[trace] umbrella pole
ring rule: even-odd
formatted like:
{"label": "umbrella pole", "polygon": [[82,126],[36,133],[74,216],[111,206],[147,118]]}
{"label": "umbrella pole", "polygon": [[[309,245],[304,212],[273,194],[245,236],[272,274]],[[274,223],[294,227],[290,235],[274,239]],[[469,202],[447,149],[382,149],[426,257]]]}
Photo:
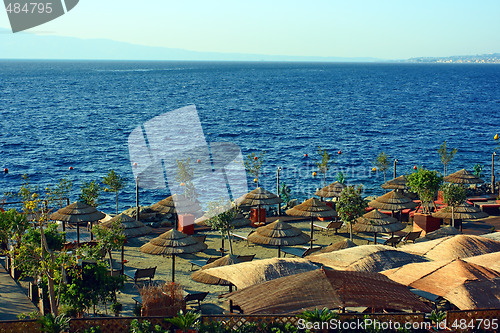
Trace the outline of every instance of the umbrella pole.
{"label": "umbrella pole", "polygon": [[172,254],[172,282],[174,282],[175,278],[175,254]]}
{"label": "umbrella pole", "polygon": [[376,245],[377,241],[377,234],[375,231],[374,236],[374,245]]}
{"label": "umbrella pole", "polygon": [[280,251],[281,253],[280,249],[280,245],[278,245],[278,258],[280,258]]}
{"label": "umbrella pole", "polygon": [[92,222],[90,222],[90,231],[89,229],[90,235],[90,239],[92,242],[93,238],[92,227]]}
{"label": "umbrella pole", "polygon": [[122,261],[121,269],[121,274],[124,275],[124,262],[125,264],[124,259],[124,245],[122,245],[121,254],[121,263]]}
{"label": "umbrella pole", "polygon": [[313,222],[313,217],[311,217],[311,234],[310,239],[311,237],[310,245],[311,250],[313,246],[313,235],[314,231]]}
{"label": "umbrella pole", "polygon": [[77,221],[77,243],[79,246],[80,242],[80,235],[79,228],[79,224]]}
{"label": "umbrella pole", "polygon": [[[231,300],[229,300],[229,310],[231,314],[233,311],[233,301]],[[230,284],[229,287],[229,293],[233,292],[232,291],[232,284]]]}

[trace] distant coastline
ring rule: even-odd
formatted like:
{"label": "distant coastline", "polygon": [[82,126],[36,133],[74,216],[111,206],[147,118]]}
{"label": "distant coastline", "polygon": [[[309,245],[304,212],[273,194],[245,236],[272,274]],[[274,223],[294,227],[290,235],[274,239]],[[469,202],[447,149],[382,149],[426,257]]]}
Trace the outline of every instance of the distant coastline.
{"label": "distant coastline", "polygon": [[500,64],[500,53],[491,53],[493,54],[473,55],[460,56],[438,57],[421,57],[411,58],[404,62],[419,63],[476,63],[489,63]]}

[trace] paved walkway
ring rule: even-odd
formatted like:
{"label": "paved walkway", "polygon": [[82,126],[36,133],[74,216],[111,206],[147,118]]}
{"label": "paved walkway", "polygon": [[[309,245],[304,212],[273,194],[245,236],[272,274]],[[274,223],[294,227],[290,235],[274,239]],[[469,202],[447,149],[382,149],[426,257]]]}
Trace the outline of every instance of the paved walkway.
{"label": "paved walkway", "polygon": [[2,264],[0,264],[0,320],[17,320],[17,314],[32,312],[38,310],[35,306],[23,291],[17,282],[13,280],[7,272]]}

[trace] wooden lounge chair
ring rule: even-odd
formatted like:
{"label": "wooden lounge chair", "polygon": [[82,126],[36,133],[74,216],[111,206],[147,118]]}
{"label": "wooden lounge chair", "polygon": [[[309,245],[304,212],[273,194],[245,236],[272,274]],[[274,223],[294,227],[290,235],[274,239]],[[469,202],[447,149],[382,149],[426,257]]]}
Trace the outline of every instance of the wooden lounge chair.
{"label": "wooden lounge chair", "polygon": [[396,235],[386,239],[381,239],[384,240],[383,245],[386,245],[395,247],[402,241],[403,237],[401,236],[396,236]]}
{"label": "wooden lounge chair", "polygon": [[303,258],[310,254],[315,252],[321,249],[322,248],[318,246],[318,247],[309,248],[309,247],[300,248],[292,247],[282,247],[280,251],[284,253],[285,258],[287,253],[288,254]]}
{"label": "wooden lounge chair", "polygon": [[208,292],[192,292],[185,295],[184,300],[186,305],[187,305],[192,302],[197,302],[198,304],[198,308],[201,312],[201,302],[205,299],[208,294]]}
{"label": "wooden lounge chair", "polygon": [[153,277],[154,279],[156,268],[158,267],[154,267],[143,269],[138,269],[133,272],[124,272],[124,275],[133,280],[136,285],[139,279],[148,279],[149,277],[149,281],[151,284]]}
{"label": "wooden lounge chair", "polygon": [[409,232],[403,237],[402,242],[405,244],[410,241],[414,243],[417,238],[419,238],[422,232],[423,231],[416,231],[414,232]]}
{"label": "wooden lounge chair", "polygon": [[340,229],[342,227],[343,223],[343,221],[330,221],[332,222],[322,223],[317,222],[313,224],[313,227],[319,229],[327,234],[332,230],[337,234],[339,228]]}
{"label": "wooden lounge chair", "polygon": [[194,266],[202,267],[210,263],[211,263],[220,258],[221,257],[211,257],[207,259],[201,259],[189,261],[189,262],[192,266],[191,265],[191,270],[193,270]]}
{"label": "wooden lounge chair", "polygon": [[236,233],[230,232],[231,237],[233,237],[233,239],[243,240],[247,242],[247,246],[250,246],[250,244],[248,240],[248,236],[254,232],[255,232],[254,230],[249,233],[249,234],[245,236],[245,235],[238,234]]}
{"label": "wooden lounge chair", "polygon": [[244,262],[252,261],[254,259],[255,255],[255,254],[251,255],[238,255],[237,258],[239,261]]}
{"label": "wooden lounge chair", "polygon": [[205,243],[207,235],[192,235],[194,236],[190,236],[198,242],[201,243]]}

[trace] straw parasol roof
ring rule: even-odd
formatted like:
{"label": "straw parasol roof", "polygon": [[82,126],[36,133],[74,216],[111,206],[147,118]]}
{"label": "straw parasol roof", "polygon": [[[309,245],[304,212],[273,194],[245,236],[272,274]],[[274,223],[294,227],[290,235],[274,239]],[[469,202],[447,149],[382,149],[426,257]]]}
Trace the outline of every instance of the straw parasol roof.
{"label": "straw parasol roof", "polygon": [[407,180],[405,175],[403,175],[399,176],[399,177],[389,180],[380,186],[384,189],[406,189],[407,185],[406,187]]}
{"label": "straw parasol roof", "polygon": [[464,169],[463,169],[444,177],[443,181],[448,182],[459,184],[475,184],[484,183],[484,181],[480,178],[468,171]]}
{"label": "straw parasol roof", "polygon": [[239,289],[241,289],[256,284],[286,276],[313,270],[319,267],[305,259],[299,258],[271,258],[269,259],[256,260],[249,262],[245,262],[228,266],[218,267],[206,269],[204,273],[229,281]]}
{"label": "straw parasol roof", "polygon": [[445,226],[438,229],[436,230],[428,233],[423,237],[421,237],[415,240],[415,243],[438,239],[441,238],[461,234],[463,233],[456,228],[451,226]]}
{"label": "straw parasol roof", "polygon": [[323,202],[315,198],[310,198],[302,203],[287,210],[285,214],[292,216],[311,217],[311,249],[313,245],[313,238],[314,230],[313,221],[315,217],[335,217],[338,215],[337,212]]}
{"label": "straw parasol roof", "polygon": [[335,182],[330,184],[315,192],[315,195],[324,198],[340,197],[340,195],[343,190],[343,189],[347,187],[346,185],[337,181]]}
{"label": "straw parasol roof", "polygon": [[355,247],[349,248],[337,251],[309,256],[308,259],[312,262],[320,264],[333,269],[377,272],[405,265],[411,263],[428,261],[429,260],[421,256],[404,252],[389,246],[379,245],[362,245]]}
{"label": "straw parasol roof", "polygon": [[49,216],[51,220],[68,222],[69,223],[92,222],[100,220],[104,218],[105,214],[99,211],[94,207],[88,205],[82,202],[75,202],[65,207],[60,209]]}
{"label": "straw parasol roof", "polygon": [[[458,306],[455,302],[457,299],[462,299],[464,295],[459,295],[456,289],[469,283],[476,281],[482,281],[500,278],[500,272],[495,271],[476,264],[466,262],[458,258],[451,260],[443,260],[424,263],[417,263],[383,272],[390,279],[408,286],[434,294],[443,297],[452,303]],[[497,303],[500,304],[500,293],[498,293],[498,299]]]}
{"label": "straw parasol roof", "polygon": [[368,203],[368,206],[384,210],[396,211],[398,210],[415,208],[418,205],[409,198],[398,192],[394,190],[383,195],[376,198]]}
{"label": "straw parasol roof", "polygon": [[378,233],[383,232],[393,232],[401,230],[406,227],[396,219],[392,217],[382,213],[377,209],[376,209],[369,212],[358,218],[356,222],[353,226],[353,231],[358,232]]}
{"label": "straw parasol roof", "polygon": [[[88,205],[82,202],[75,202],[60,209],[49,216],[51,220],[59,221],[63,221],[63,228],[65,230],[64,223],[76,223],[77,227],[77,242],[79,245],[80,236],[79,227],[81,222],[89,222],[91,223],[103,219],[107,215],[99,211],[94,207]],[[91,240],[92,238],[92,232],[91,234]]]}
{"label": "straw parasol roof", "polygon": [[201,206],[199,204],[188,199],[182,195],[174,194],[152,205],[150,209],[159,213],[166,214],[171,213],[184,214],[189,213],[193,213],[197,212],[201,210]]}
{"label": "straw parasol roof", "polygon": [[[465,202],[465,203],[454,208],[453,215],[455,219],[467,220],[478,219],[488,217],[488,214],[482,211],[478,208]],[[450,206],[447,206],[432,214],[433,217],[445,219],[452,219],[452,210]]]}
{"label": "straw parasol roof", "polygon": [[500,251],[500,242],[479,236],[469,235],[459,235],[451,236],[414,244],[406,245],[399,248],[402,252],[403,251],[424,256],[432,260],[450,260],[458,258],[463,258]]}
{"label": "straw parasol roof", "polygon": [[482,237],[490,239],[497,241],[500,241],[500,232],[492,232],[494,233],[485,234],[481,235]]}
{"label": "straw parasol roof", "polygon": [[236,264],[247,261],[248,260],[240,260],[237,256],[229,254],[216,260],[213,262],[203,266],[201,269],[191,274],[191,278],[195,281],[206,284],[215,285],[225,285],[227,286],[232,285],[229,281],[218,278],[206,273],[205,271],[210,268],[226,266]]}
{"label": "straw parasol roof", "polygon": [[475,264],[500,272],[500,252],[492,252],[494,253],[490,253],[471,257],[465,258],[464,259],[466,262]]}
{"label": "straw parasol roof", "polygon": [[312,256],[317,255],[323,253],[327,253],[345,249],[357,246],[354,242],[349,239],[344,239],[344,240],[334,243],[319,250],[309,255]]}
{"label": "straw parasol roof", "polygon": [[251,206],[261,206],[279,204],[283,202],[278,196],[273,193],[266,190],[261,187],[259,187],[250,192],[235,200],[238,205]]}
{"label": "straw parasol roof", "polygon": [[127,238],[137,237],[146,235],[152,232],[152,228],[139,221],[137,221],[131,217],[122,213],[118,215],[105,222],[101,223],[101,225],[107,228],[111,227],[112,223],[118,221],[121,225],[123,229],[123,232]]}
{"label": "straw parasol roof", "polygon": [[337,271],[317,269],[311,271],[284,277],[256,285],[231,293],[225,296],[241,307],[245,314],[294,314],[313,309],[326,307],[327,308],[363,307],[386,309],[425,311],[429,312],[431,309],[423,303],[404,286],[394,282],[377,273]]}
{"label": "straw parasol roof", "polygon": [[174,229],[172,229],[151,240],[140,247],[140,252],[157,255],[172,255],[172,282],[174,281],[175,275],[175,256],[179,254],[186,254],[195,253],[207,249],[207,244],[197,242],[194,238]]}
{"label": "straw parasol roof", "polygon": [[486,309],[500,309],[500,278],[495,278],[493,279],[471,281],[459,286],[448,294],[445,298],[461,310]]}
{"label": "straw parasol roof", "polygon": [[310,241],[310,237],[297,228],[292,226],[288,223],[278,220],[267,225],[258,228],[248,236],[248,241],[256,244],[278,246],[278,257],[280,257],[280,246],[290,246],[308,243]]}

